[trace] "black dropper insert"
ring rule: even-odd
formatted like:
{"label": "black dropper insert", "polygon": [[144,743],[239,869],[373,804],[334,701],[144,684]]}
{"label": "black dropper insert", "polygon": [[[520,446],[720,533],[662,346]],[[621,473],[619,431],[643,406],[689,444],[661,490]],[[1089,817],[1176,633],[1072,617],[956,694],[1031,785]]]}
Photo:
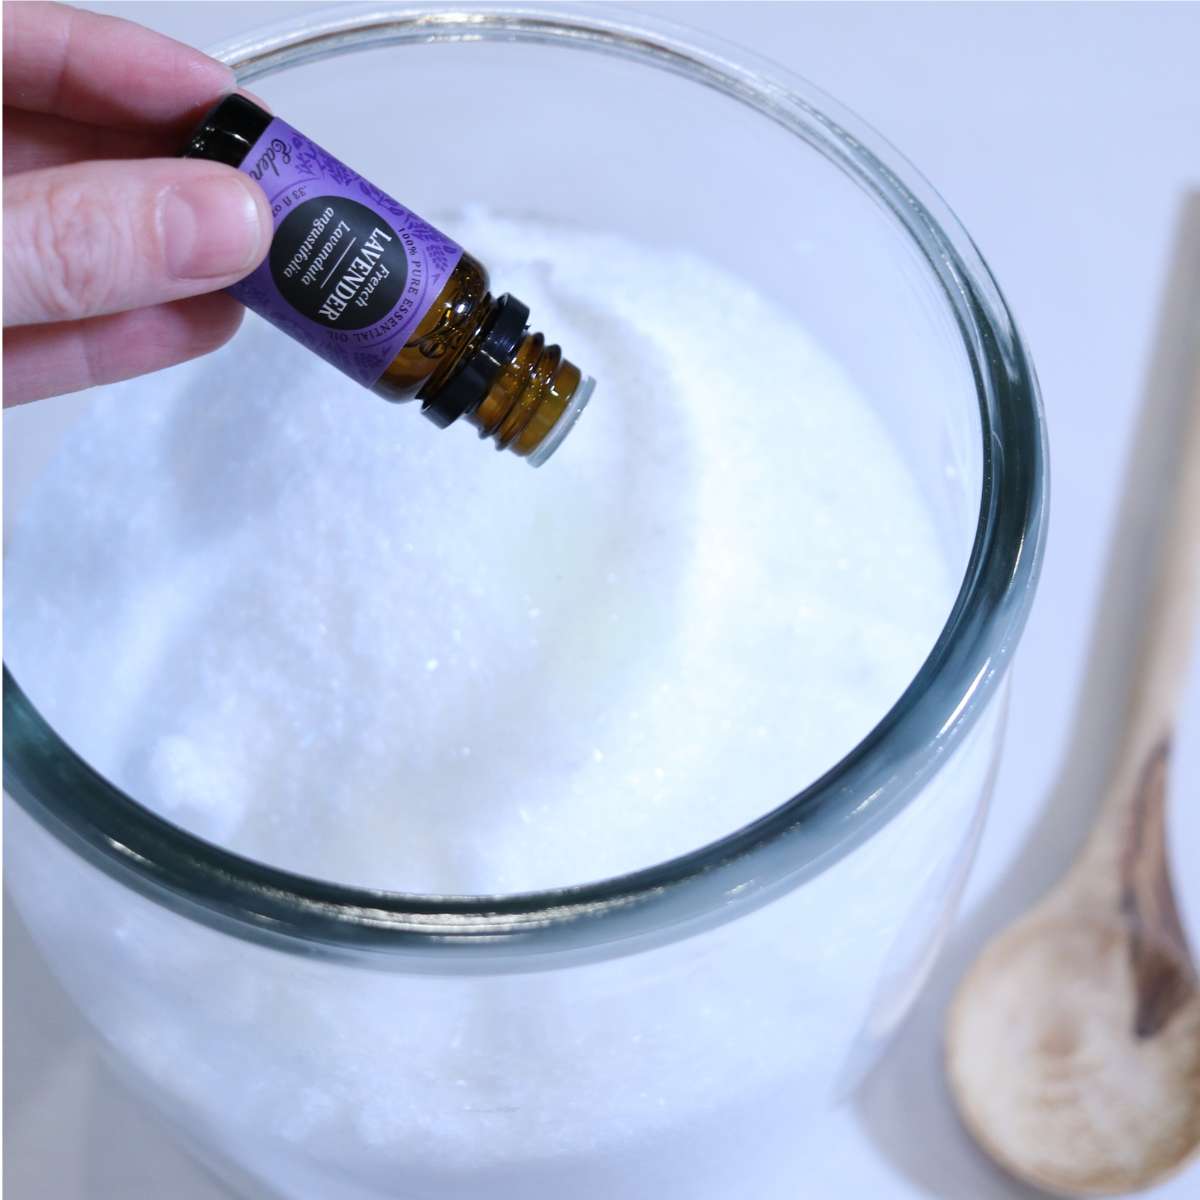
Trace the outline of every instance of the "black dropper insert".
{"label": "black dropper insert", "polygon": [[252,147],[256,143],[272,120],[271,114],[244,96],[234,93],[224,97],[205,115],[190,137],[180,156],[201,158],[239,167]]}

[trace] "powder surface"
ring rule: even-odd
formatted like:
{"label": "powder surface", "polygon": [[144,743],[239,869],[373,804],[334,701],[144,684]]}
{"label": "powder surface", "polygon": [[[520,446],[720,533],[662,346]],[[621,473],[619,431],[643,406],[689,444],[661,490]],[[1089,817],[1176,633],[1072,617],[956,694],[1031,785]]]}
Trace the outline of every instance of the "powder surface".
{"label": "powder surface", "polygon": [[800,326],[738,279],[693,255],[469,212],[445,227],[490,266],[494,280],[530,305],[535,323],[599,384],[590,406],[556,456],[540,471],[480,444],[464,422],[446,432],[365,392],[253,317],[231,346],[201,361],[101,392],[24,507],[7,550],[6,655],[18,679],[56,729],[103,774],[172,821],[251,856],[322,877],[411,891],[502,892],[576,883],[650,865],[732,831],[785,801],[847,753],[898,697],[933,644],[955,591],[921,498],[870,407]]}

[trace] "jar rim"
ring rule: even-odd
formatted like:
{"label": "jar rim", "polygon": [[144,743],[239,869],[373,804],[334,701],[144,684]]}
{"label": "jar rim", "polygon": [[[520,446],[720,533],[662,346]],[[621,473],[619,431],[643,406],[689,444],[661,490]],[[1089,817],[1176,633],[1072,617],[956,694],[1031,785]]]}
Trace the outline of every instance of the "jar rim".
{"label": "jar rim", "polygon": [[810,84],[744,49],[640,13],[607,16],[587,6],[422,8],[402,4],[344,5],[275,24],[212,50],[244,83],[307,62],[377,46],[489,40],[565,46],[607,53],[684,76],[742,102],[812,145],[889,209],[935,277],[955,317],[976,385],[983,444],[982,496],[972,551],[954,606],[926,660],[896,703],[849,754],[790,800],[737,831],[670,861],[589,884],[504,896],[428,896],[361,888],[318,880],[254,861],[204,841],[147,810],[92,769],[58,736],[4,666],[4,786],[16,802],[60,840],[120,883],[183,915],[242,938],[309,955],[392,961],[405,970],[524,970],[631,952],[725,923],[802,884],[857,848],[912,800],[972,727],[1000,686],[1031,606],[1043,554],[1047,516],[1047,449],[1038,385],[1026,348],[990,270],[946,204],[910,164],[872,129]]}

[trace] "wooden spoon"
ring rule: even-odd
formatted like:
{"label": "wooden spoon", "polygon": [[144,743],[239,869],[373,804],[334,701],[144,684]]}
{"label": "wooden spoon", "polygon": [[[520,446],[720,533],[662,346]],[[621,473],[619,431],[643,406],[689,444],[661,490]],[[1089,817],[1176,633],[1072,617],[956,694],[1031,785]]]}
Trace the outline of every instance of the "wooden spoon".
{"label": "wooden spoon", "polygon": [[1041,903],[987,946],[962,983],[948,1014],[946,1072],[964,1123],[983,1148],[1006,1170],[1045,1191],[1064,1196],[1110,1195],[1143,1189],[1177,1170],[1200,1148],[1200,988],[1172,894],[1165,843],[1165,799],[1173,723],[1186,673],[1200,584],[1200,368],[1197,363],[1179,474],[1125,734],[1111,786],[1094,831],[1068,874]]}

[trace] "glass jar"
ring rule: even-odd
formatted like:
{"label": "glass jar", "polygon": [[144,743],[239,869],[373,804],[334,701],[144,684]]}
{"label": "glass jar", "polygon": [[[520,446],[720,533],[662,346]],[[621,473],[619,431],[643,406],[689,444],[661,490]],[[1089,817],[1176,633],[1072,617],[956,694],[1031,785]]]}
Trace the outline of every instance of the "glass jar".
{"label": "glass jar", "polygon": [[[381,128],[403,153],[373,181],[423,213],[440,197],[480,193],[502,208],[704,249],[799,316],[874,403],[922,491],[962,585],[936,644],[903,695],[853,751],[788,802],[699,850],[630,875],[537,894],[452,899],[377,891],[302,877],[230,853],[165,822],[96,774],[48,724],[5,670],[7,871],[11,893],[52,969],[97,1030],[122,1073],[237,1190],[298,1200],[381,1200],[385,1197],[789,1197],[802,1164],[802,1131],[854,1087],[915,999],[952,916],[980,831],[1001,740],[1008,667],[1032,599],[1044,539],[1046,459],[1036,380],[1006,305],[978,252],[934,191],[879,137],[809,85],[739,50],[648,20],[593,9],[419,8],[375,4],[307,14],[216,51],[297,127],[313,132],[331,101]],[[78,406],[65,402],[22,417],[25,448],[8,481],[10,511]],[[884,889],[873,885],[898,858],[912,868]]]}

